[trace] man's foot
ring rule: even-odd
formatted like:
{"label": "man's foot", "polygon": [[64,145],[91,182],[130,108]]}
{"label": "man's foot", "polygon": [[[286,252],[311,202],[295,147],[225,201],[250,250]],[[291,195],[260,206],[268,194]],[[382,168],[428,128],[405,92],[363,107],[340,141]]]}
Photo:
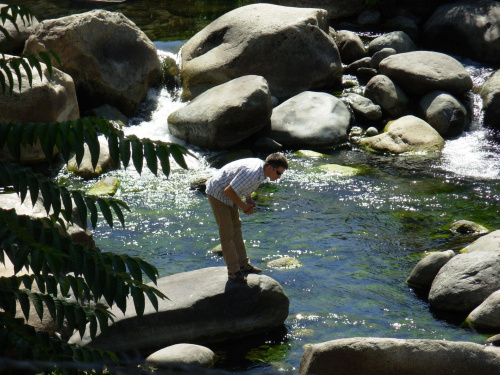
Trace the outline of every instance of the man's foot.
{"label": "man's foot", "polygon": [[237,272],[228,274],[228,280],[238,283],[243,284],[247,283],[247,279],[240,270]]}
{"label": "man's foot", "polygon": [[242,267],[240,267],[240,271],[250,273],[261,273],[262,271],[262,270],[249,263],[248,264]]}

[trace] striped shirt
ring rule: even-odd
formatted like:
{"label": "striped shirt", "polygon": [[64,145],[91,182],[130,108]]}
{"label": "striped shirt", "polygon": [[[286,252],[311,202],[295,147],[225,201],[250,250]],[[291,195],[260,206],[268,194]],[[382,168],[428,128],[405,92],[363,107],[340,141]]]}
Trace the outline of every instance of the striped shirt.
{"label": "striped shirt", "polygon": [[225,188],[230,185],[237,194],[241,197],[246,197],[252,194],[266,178],[264,175],[264,161],[257,158],[245,158],[229,163],[215,173],[206,183],[206,193],[228,205],[235,206],[224,192]]}

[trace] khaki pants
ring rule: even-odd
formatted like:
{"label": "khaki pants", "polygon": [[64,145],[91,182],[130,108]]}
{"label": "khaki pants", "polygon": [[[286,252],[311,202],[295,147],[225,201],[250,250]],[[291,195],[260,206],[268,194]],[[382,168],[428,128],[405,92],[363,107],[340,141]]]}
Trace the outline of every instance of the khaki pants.
{"label": "khaki pants", "polygon": [[241,269],[239,268],[248,264],[248,259],[243,239],[241,228],[241,220],[239,216],[238,206],[230,206],[209,195],[207,195],[210,204],[218,226],[221,246],[224,259],[229,273],[235,273]]}

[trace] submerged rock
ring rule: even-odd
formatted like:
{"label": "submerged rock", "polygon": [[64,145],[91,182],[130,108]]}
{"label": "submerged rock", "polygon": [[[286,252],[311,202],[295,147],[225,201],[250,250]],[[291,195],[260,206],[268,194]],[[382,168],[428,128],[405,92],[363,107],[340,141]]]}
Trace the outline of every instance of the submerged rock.
{"label": "submerged rock", "polygon": [[268,262],[267,265],[272,268],[284,269],[297,268],[302,266],[300,265],[302,265],[300,261],[293,257],[285,257],[277,259]]}
{"label": "submerged rock", "polygon": [[114,196],[118,189],[119,182],[118,178],[109,176],[91,186],[88,191],[88,195],[103,196],[109,195]]}
{"label": "submerged rock", "polygon": [[288,315],[289,301],[282,287],[274,280],[268,276],[252,274],[248,275],[248,284],[236,284],[228,280],[226,267],[212,267],[171,275],[158,280],[157,288],[169,298],[159,301],[158,313],[147,299],[144,314],[140,319],[136,314],[133,301],[128,298],[126,315],[114,305],[111,311],[115,316],[114,322],[109,328],[109,332],[105,335],[98,330],[96,338],[92,341],[88,326],[83,338],[77,333],[70,339],[70,343],[82,345],[90,344],[95,348],[117,351],[143,351],[153,348],[163,347],[179,343],[191,343],[200,344],[217,342],[237,337],[241,338],[247,335],[252,335],[282,326]]}
{"label": "submerged rock", "polygon": [[474,222],[466,220],[461,220],[454,222],[450,227],[450,231],[454,232],[455,233],[465,235],[480,234],[484,234],[489,232],[489,230],[483,226]]}
{"label": "submerged rock", "polygon": [[318,169],[328,173],[346,177],[353,176],[364,172],[359,168],[352,167],[335,164],[325,164],[318,167]]}

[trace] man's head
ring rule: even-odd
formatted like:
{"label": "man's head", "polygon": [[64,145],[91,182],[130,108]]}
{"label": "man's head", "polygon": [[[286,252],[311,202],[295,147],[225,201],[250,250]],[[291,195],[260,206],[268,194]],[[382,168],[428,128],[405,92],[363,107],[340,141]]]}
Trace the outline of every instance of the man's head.
{"label": "man's head", "polygon": [[277,153],[273,153],[266,158],[264,166],[265,176],[270,178],[272,182],[279,179],[284,171],[288,168],[288,163],[286,158],[281,154]]}

